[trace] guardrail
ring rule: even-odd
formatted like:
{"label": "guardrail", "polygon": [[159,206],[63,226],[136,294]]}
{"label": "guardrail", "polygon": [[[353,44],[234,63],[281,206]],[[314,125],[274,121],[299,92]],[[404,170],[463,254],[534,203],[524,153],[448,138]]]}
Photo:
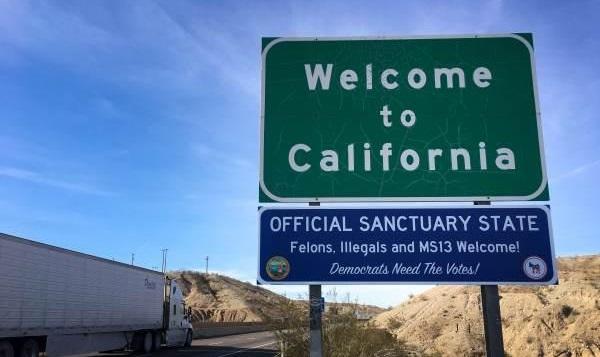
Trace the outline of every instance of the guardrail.
{"label": "guardrail", "polygon": [[239,334],[255,332],[267,331],[271,328],[266,323],[260,322],[222,322],[204,321],[202,322],[193,322],[194,334],[194,338],[202,338],[215,337]]}

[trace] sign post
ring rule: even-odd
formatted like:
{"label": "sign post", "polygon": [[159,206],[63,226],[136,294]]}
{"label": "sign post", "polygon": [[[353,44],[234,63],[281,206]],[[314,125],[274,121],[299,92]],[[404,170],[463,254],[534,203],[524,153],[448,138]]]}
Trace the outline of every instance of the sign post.
{"label": "sign post", "polygon": [[309,326],[310,330],[309,339],[309,351],[311,357],[319,357],[323,356],[322,341],[323,336],[322,331],[322,312],[321,307],[322,289],[321,285],[309,285]]}
{"label": "sign post", "polygon": [[483,319],[486,347],[486,355],[489,357],[505,357],[504,351],[500,309],[498,285],[481,285],[481,295]]}
{"label": "sign post", "polygon": [[[323,309],[321,309],[322,289],[321,285],[310,284],[309,287],[309,352],[311,357],[322,357],[323,353],[323,342],[322,319]],[[309,202],[309,206],[320,207],[320,202]]]}
{"label": "sign post", "polygon": [[[502,328],[500,305],[500,299],[498,285],[480,285],[483,321],[486,346],[486,355],[490,357],[504,357],[503,335]],[[478,202],[474,202],[475,205],[490,205],[490,201],[480,201]]]}

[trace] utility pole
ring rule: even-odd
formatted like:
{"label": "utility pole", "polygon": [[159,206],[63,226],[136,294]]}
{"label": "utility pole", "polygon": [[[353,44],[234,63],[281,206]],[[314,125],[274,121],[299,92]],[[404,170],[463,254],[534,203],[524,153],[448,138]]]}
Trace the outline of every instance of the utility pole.
{"label": "utility pole", "polygon": [[206,256],[205,258],[206,262],[205,267],[205,272],[208,276],[208,266],[209,256]]}
{"label": "utility pole", "polygon": [[168,249],[164,248],[166,249],[161,249],[162,255],[162,264],[161,269],[163,274],[166,276],[167,264],[167,255]]}
{"label": "utility pole", "polygon": [[134,259],[135,253],[132,252],[131,255],[131,265],[134,265]]}

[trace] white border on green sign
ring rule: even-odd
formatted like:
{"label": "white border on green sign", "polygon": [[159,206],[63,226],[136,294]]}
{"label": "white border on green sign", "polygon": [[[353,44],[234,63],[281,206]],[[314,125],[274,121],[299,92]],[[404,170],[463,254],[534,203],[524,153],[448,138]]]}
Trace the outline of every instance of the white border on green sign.
{"label": "white border on green sign", "polygon": [[[326,37],[318,38],[304,37],[278,38],[269,43],[262,52],[261,87],[260,146],[260,169],[259,176],[260,188],[268,197],[277,202],[309,202],[313,201],[322,202],[429,202],[442,201],[446,202],[469,201],[526,201],[534,199],[540,195],[546,187],[547,180],[542,130],[539,105],[536,73],[532,46],[521,36],[514,34],[486,34],[484,35],[465,35],[431,36],[387,37]],[[268,51],[277,44],[283,42],[310,41],[329,41],[342,40],[349,41],[372,40],[411,40],[420,39],[424,40],[439,39],[462,39],[465,38],[513,38],[524,44],[529,51],[532,74],[535,107],[542,174],[542,179],[538,188],[529,195],[521,196],[479,196],[425,197],[310,197],[280,197],[270,192],[264,182],[264,121],[265,99],[265,68]]]}

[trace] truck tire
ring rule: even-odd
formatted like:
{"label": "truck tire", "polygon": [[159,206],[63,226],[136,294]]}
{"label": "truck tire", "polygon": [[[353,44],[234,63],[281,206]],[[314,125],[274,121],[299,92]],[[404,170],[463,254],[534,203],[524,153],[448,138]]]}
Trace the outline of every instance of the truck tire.
{"label": "truck tire", "polygon": [[133,336],[131,341],[130,348],[132,352],[137,353],[141,353],[143,352],[144,338],[144,332],[135,332]]}
{"label": "truck tire", "polygon": [[153,336],[153,345],[152,349],[153,351],[157,351],[160,350],[162,343],[162,333],[157,331],[152,334]]}
{"label": "truck tire", "polygon": [[9,341],[0,341],[0,357],[13,357],[15,356],[14,349],[12,345]]}
{"label": "truck tire", "polygon": [[184,346],[187,347],[191,347],[192,343],[193,335],[191,330],[188,330],[187,333],[185,342]]}
{"label": "truck tire", "polygon": [[39,346],[38,342],[34,339],[27,339],[21,346],[19,353],[19,357],[39,357]]}
{"label": "truck tire", "polygon": [[140,352],[146,353],[150,353],[152,351],[153,345],[153,336],[152,332],[144,332],[146,333],[142,333],[142,336]]}

